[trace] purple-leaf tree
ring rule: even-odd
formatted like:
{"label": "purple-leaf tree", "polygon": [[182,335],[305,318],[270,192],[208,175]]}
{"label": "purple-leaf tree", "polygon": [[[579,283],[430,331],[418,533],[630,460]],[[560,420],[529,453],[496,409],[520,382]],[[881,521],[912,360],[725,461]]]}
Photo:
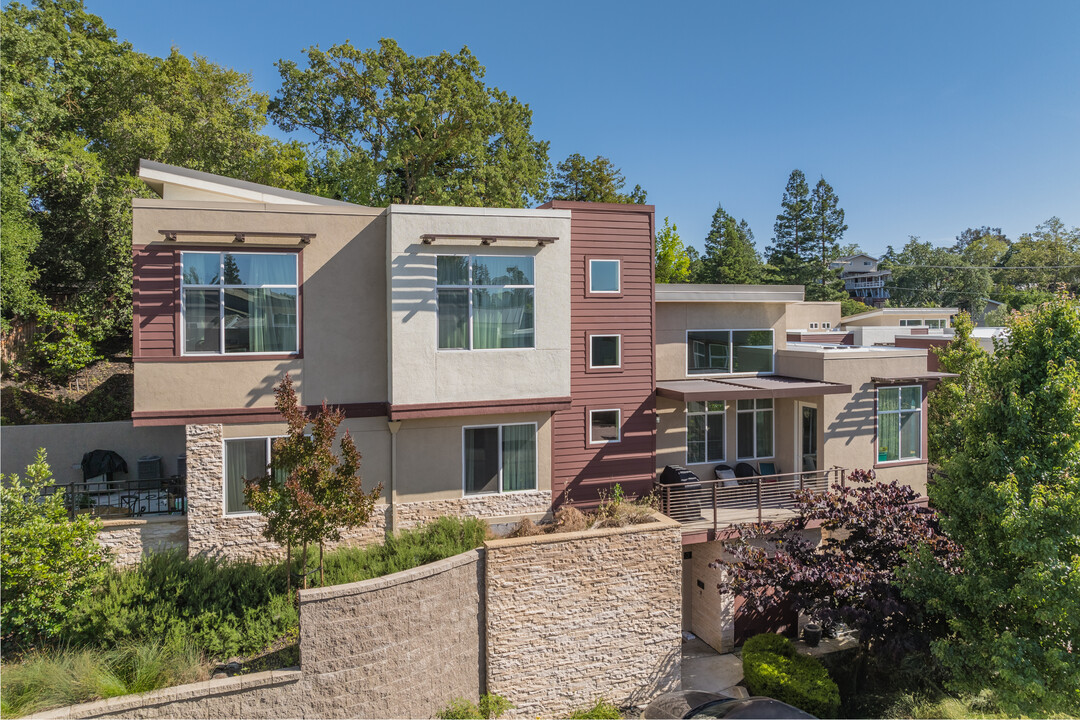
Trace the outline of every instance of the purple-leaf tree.
{"label": "purple-leaf tree", "polygon": [[[855,470],[847,476],[847,485],[835,484],[826,492],[803,491],[793,494],[797,515],[785,523],[737,526],[738,537],[726,545],[734,561],[717,560],[710,566],[727,571],[718,589],[741,595],[761,611],[789,597],[795,608],[828,628],[842,622],[857,630],[861,647],[883,656],[895,656],[926,645],[928,638],[919,606],[904,600],[894,581],[895,568],[905,564],[907,555],[923,544],[946,564],[956,553],[956,547],[938,531],[936,513],[916,503],[919,495],[906,484],[876,482],[873,471]],[[809,529],[812,524],[821,527],[821,544]]]}

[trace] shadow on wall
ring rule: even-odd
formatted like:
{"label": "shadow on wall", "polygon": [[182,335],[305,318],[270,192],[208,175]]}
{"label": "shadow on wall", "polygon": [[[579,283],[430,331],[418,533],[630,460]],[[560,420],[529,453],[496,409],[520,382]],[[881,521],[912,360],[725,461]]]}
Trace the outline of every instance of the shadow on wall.
{"label": "shadow on wall", "polygon": [[845,445],[849,446],[857,440],[868,437],[872,439],[876,431],[874,386],[868,383],[861,386],[851,399],[835,417],[828,427],[826,436],[833,437],[843,437]]}
{"label": "shadow on wall", "polygon": [[555,498],[554,507],[570,502],[578,506],[593,506],[599,502],[601,492],[609,492],[615,483],[619,483],[626,494],[633,498],[652,492],[655,475],[654,457],[656,426],[655,394],[651,394],[647,399],[637,406],[629,416],[623,419],[621,442],[592,446],[584,446],[589,436],[585,408],[577,407],[557,412],[558,422],[564,423],[563,434],[582,439],[582,455],[591,455],[584,465]]}

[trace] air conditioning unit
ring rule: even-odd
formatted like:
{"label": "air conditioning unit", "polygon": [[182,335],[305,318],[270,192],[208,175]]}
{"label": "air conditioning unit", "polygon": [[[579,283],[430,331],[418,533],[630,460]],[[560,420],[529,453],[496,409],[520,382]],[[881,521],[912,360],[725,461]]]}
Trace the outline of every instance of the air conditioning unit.
{"label": "air conditioning unit", "polygon": [[147,480],[158,479],[162,477],[162,457],[155,455],[151,455],[138,458],[138,472],[137,476],[139,480]]}
{"label": "air conditioning unit", "polygon": [[177,476],[183,479],[186,479],[187,472],[186,471],[186,455],[178,455],[176,461],[177,472]]}

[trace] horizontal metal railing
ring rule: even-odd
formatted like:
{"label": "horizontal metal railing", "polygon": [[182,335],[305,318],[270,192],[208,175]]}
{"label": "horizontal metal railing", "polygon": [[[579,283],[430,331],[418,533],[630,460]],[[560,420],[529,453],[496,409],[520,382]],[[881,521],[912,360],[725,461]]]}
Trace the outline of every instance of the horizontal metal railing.
{"label": "horizontal metal railing", "polygon": [[77,482],[51,488],[51,493],[63,492],[69,516],[73,519],[78,514],[89,514],[104,518],[119,518],[148,515],[186,513],[186,484],[184,478],[174,477],[170,478],[148,479],[101,480]]}
{"label": "horizontal metal railing", "polygon": [[846,469],[835,468],[826,470],[753,476],[734,480],[704,479],[687,483],[657,484],[662,513],[681,522],[686,530],[710,530],[714,533],[737,524],[781,520],[794,516],[795,510],[794,493],[803,490],[823,491],[833,484],[845,485]]}

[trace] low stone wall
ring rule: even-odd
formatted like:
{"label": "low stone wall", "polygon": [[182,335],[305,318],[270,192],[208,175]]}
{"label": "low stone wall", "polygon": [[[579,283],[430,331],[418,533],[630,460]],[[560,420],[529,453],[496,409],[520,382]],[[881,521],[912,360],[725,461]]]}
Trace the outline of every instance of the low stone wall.
{"label": "low stone wall", "polygon": [[142,718],[356,718],[429,717],[457,697],[478,700],[484,677],[483,552],[476,550],[414,569],[358,583],[300,591],[300,642],[302,669],[290,669],[208,681],[59,709],[33,716],[37,718],[86,718],[109,717]]}
{"label": "low stone wall", "polygon": [[598,697],[621,705],[639,703],[681,686],[681,525],[659,514],[653,524],[486,542],[487,690],[507,697],[516,707],[511,714],[517,717],[556,716],[593,703]]}
{"label": "low stone wall", "polygon": [[550,511],[552,499],[551,491],[533,491],[496,494],[432,501],[405,503],[398,503],[396,507],[396,516],[399,529],[418,526],[442,516],[471,517],[486,519],[503,518],[516,518],[546,514]]}
{"label": "low stone wall", "polygon": [[311,688],[304,709],[304,716],[374,718],[403,717],[428,718],[457,696],[477,700],[483,684],[484,640],[483,560],[481,551],[474,551],[378,579],[321,589],[301,591],[301,659],[306,684]]}
{"label": "low stone wall", "polygon": [[131,518],[104,520],[97,537],[100,543],[114,554],[114,565],[122,567],[137,564],[145,552],[161,552],[176,549],[187,551],[187,518],[182,515],[163,515],[140,518]]}

